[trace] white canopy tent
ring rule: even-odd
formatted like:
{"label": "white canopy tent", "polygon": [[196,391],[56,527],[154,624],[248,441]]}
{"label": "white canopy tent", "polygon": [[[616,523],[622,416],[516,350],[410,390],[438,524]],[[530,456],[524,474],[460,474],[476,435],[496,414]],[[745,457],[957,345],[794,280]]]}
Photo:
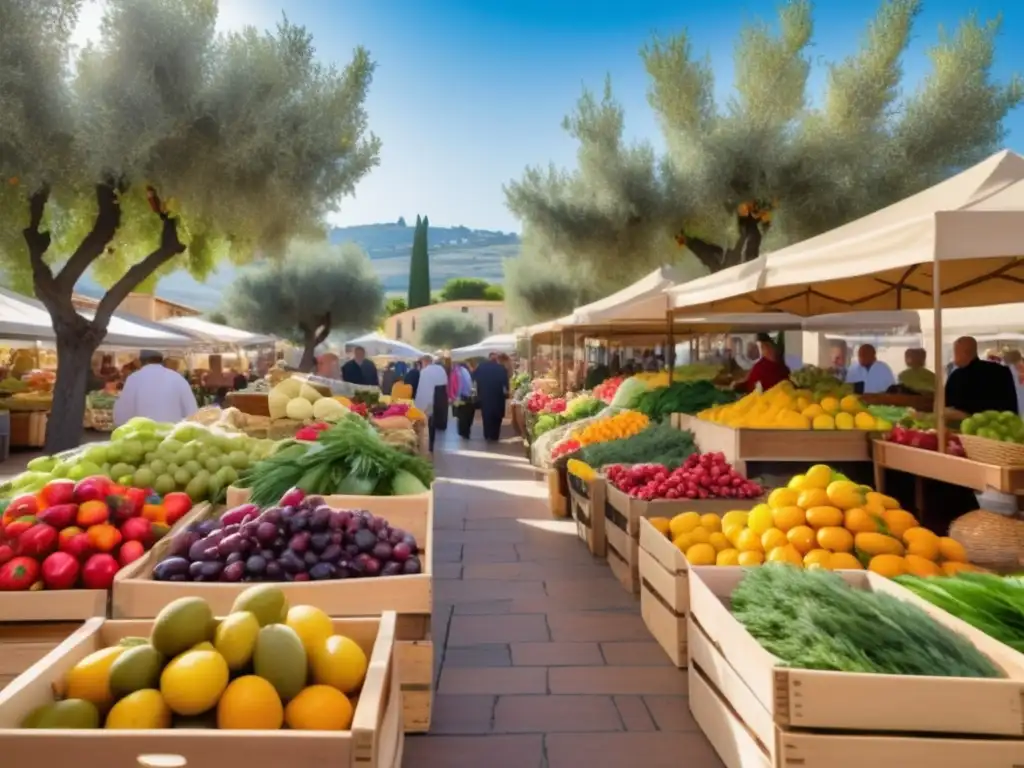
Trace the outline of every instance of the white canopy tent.
{"label": "white canopy tent", "polygon": [[256,334],[227,326],[217,324],[195,316],[172,318],[162,321],[162,325],[170,327],[175,332],[184,334],[208,346],[247,347],[273,344],[275,340],[274,336]]}
{"label": "white canopy tent", "polygon": [[665,321],[666,313],[670,308],[665,292],[667,288],[689,281],[699,276],[699,268],[694,265],[661,266],[634,283],[611,295],[576,309],[571,316],[571,325],[600,325],[604,323],[623,323],[653,321]]}
{"label": "white canopy tent", "polygon": [[[0,340],[13,343],[32,342],[45,347],[55,346],[56,339],[50,315],[40,302],[0,288]],[[138,318],[114,315],[108,325],[108,332],[100,348],[105,350],[122,349],[138,350],[143,348],[168,349],[180,349],[194,345],[192,338]],[[92,312],[79,311],[83,317],[92,318]]]}
{"label": "white canopy tent", "polygon": [[429,354],[403,342],[390,339],[378,332],[373,332],[345,342],[346,352],[357,346],[362,347],[366,352],[367,356],[372,357],[388,356],[403,359],[414,359]]}
{"label": "white canopy tent", "polygon": [[466,360],[478,357],[486,357],[492,353],[512,355],[516,350],[516,334],[501,334],[488,337],[476,344],[450,350],[452,360]]}

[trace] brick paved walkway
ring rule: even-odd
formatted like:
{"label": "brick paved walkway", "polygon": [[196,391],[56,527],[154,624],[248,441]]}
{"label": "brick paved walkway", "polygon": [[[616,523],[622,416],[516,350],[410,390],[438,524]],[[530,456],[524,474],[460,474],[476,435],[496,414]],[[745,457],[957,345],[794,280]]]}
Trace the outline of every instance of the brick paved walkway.
{"label": "brick paved walkway", "polygon": [[676,669],[649,636],[639,615],[639,605],[612,576],[604,561],[592,558],[575,535],[573,524],[552,520],[547,510],[546,488],[522,455],[522,446],[509,442],[489,451],[482,441],[460,442],[451,427],[435,458],[440,479],[437,484],[434,633],[437,687],[431,735],[407,738],[404,765],[411,768],[614,768],[640,764],[648,768],[718,768],[722,766],[688,711],[685,672]]}

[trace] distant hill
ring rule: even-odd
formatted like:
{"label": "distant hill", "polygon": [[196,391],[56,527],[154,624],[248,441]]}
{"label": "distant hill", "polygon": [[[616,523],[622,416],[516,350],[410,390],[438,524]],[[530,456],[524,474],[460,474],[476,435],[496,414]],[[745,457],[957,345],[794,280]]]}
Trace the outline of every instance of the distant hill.
{"label": "distant hill", "polygon": [[[452,277],[477,277],[499,284],[503,277],[502,261],[519,255],[520,238],[514,233],[470,229],[462,226],[450,227],[431,226],[429,235],[430,245],[430,264],[432,288],[439,289]],[[367,252],[388,294],[406,295],[408,285],[409,262],[414,227],[399,222],[334,228],[328,233],[331,243],[355,242]],[[169,300],[204,310],[216,309],[224,291],[233,281],[240,268],[225,263],[203,283],[199,283],[183,272],[176,273],[162,280],[157,288],[156,294]],[[86,295],[99,296],[102,289],[89,278],[83,278],[75,288]]]}

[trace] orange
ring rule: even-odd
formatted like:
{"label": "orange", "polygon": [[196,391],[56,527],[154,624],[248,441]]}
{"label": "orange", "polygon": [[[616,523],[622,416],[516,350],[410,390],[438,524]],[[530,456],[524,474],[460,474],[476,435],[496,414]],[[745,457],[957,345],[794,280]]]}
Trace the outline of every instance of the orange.
{"label": "orange", "polygon": [[939,552],[943,560],[964,563],[968,563],[968,557],[965,548],[960,543],[953,539],[948,537],[941,537],[939,540]]}
{"label": "orange", "polygon": [[255,675],[246,675],[231,682],[224,691],[217,705],[217,728],[224,730],[277,730],[282,727],[284,719],[284,709],[279,696],[273,685],[264,679]]}
{"label": "orange", "polygon": [[854,537],[847,529],[835,526],[830,526],[819,529],[816,534],[816,539],[819,546],[824,549],[834,552],[848,552],[852,551],[854,544]]}
{"label": "orange", "polygon": [[933,562],[939,560],[940,550],[940,539],[934,536],[930,537],[920,536],[909,540],[906,546],[906,552],[908,556],[918,556]]}
{"label": "orange", "polygon": [[806,516],[804,510],[798,506],[793,505],[774,509],[773,518],[775,527],[785,532],[792,528],[806,524]]}
{"label": "orange", "polygon": [[789,543],[802,555],[806,554],[816,547],[816,535],[813,529],[805,525],[801,525],[790,529],[786,534]]}
{"label": "orange", "polygon": [[689,532],[689,536],[693,543],[710,543],[710,532],[702,526],[698,526]]}
{"label": "orange", "polygon": [[944,575],[949,576],[953,576],[963,572],[986,573],[986,570],[968,563],[950,560],[942,563],[940,567]]}
{"label": "orange", "polygon": [[717,553],[718,552],[731,548],[731,543],[727,538],[725,534],[721,532],[714,532],[709,535],[709,544],[713,546]]}
{"label": "orange", "polygon": [[912,575],[921,577],[936,576],[942,575],[942,571],[936,563],[929,559],[908,552],[904,559],[907,572]]}
{"label": "orange", "polygon": [[652,518],[647,518],[649,523],[661,534],[667,536],[669,535],[670,527],[670,522],[668,518],[660,517],[650,517]]}
{"label": "orange", "polygon": [[803,566],[803,560],[801,554],[791,544],[787,544],[775,548],[767,555],[767,562],[773,562],[786,563],[797,566]]}
{"label": "orange", "polygon": [[806,523],[815,529],[830,526],[839,526],[843,525],[844,517],[843,512],[835,507],[827,505],[819,505],[807,509],[806,516]]}
{"label": "orange", "polygon": [[739,566],[760,566],[764,561],[763,553],[756,551],[743,551],[739,553],[738,562]]}
{"label": "orange", "polygon": [[880,528],[877,518],[861,508],[848,509],[844,514],[844,527],[853,533],[878,532]]}
{"label": "orange", "polygon": [[906,562],[902,556],[894,554],[878,554],[871,558],[867,569],[881,575],[890,578],[908,573],[907,572]]}
{"label": "orange", "polygon": [[689,548],[686,553],[686,557],[690,564],[696,566],[702,566],[713,565],[716,563],[717,553],[712,545],[707,543],[698,543]]}
{"label": "orange", "polygon": [[735,547],[740,533],[746,529],[744,525],[733,524],[728,526],[724,529],[724,534],[728,541]]}
{"label": "orange", "polygon": [[852,554],[848,552],[832,552],[829,558],[829,567],[833,570],[863,570],[863,566],[859,560]]}
{"label": "orange", "polygon": [[765,552],[769,552],[776,547],[784,545],[788,543],[786,534],[782,531],[776,528],[771,528],[763,534],[760,539],[762,547]]}
{"label": "orange", "polygon": [[326,685],[313,685],[304,689],[290,701],[285,709],[285,721],[291,730],[344,731],[350,727],[353,716],[353,706],[345,695],[333,687]]}
{"label": "orange", "polygon": [[720,566],[735,566],[739,565],[739,557],[741,553],[737,549],[729,548],[721,551],[717,553],[715,565]]}
{"label": "orange", "polygon": [[803,563],[805,567],[816,565],[826,569],[830,568],[830,562],[832,557],[831,553],[824,549],[813,549],[806,553],[803,559]]}
{"label": "orange", "polygon": [[906,531],[919,526],[917,519],[910,513],[904,510],[898,509],[885,509],[882,513],[882,518],[892,535],[898,538],[902,538],[902,536]]}
{"label": "orange", "polygon": [[685,554],[688,549],[696,543],[690,533],[682,533],[674,538],[672,542],[675,547],[681,552]]}
{"label": "orange", "polygon": [[700,517],[700,524],[710,532],[722,531],[722,518],[715,514],[711,513],[707,513]]}
{"label": "orange", "polygon": [[747,528],[742,531],[737,538],[737,548],[742,552],[763,552],[763,547],[758,534],[752,528]]}

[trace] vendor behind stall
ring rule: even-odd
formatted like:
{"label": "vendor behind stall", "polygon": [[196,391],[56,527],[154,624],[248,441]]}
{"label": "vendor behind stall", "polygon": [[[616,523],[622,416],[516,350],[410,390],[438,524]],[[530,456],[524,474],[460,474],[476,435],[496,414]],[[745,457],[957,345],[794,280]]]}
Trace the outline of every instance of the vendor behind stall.
{"label": "vendor behind stall", "polygon": [[870,344],[863,344],[858,348],[857,357],[857,363],[850,367],[845,378],[845,383],[853,385],[856,394],[871,394],[884,393],[896,384],[896,378],[888,364],[877,359],[877,352],[874,346]]}
{"label": "vendor behind stall", "polygon": [[926,361],[926,350],[921,348],[910,348],[905,351],[905,361],[906,369],[901,372],[898,377],[899,385],[910,391],[922,394],[933,393],[935,388],[935,374],[925,367]]}
{"label": "vendor behind stall", "polygon": [[790,378],[790,370],[782,360],[781,352],[768,334],[762,333],[757,335],[757,341],[760,353],[760,357],[750,370],[745,380],[736,383],[733,388],[745,392],[752,392],[759,383],[764,391]]}
{"label": "vendor behind stall", "polygon": [[162,353],[144,349],[140,354],[141,368],[126,378],[123,391],[114,406],[114,424],[118,427],[134,417],[145,417],[161,423],[176,423],[195,413],[198,408],[195,397],[187,381],[179,374],[163,365]]}
{"label": "vendor behind stall", "polygon": [[1000,363],[981,360],[978,355],[977,340],[966,335],[956,340],[953,349],[953,356],[956,367],[951,373],[945,386],[946,413],[948,418],[959,419],[987,410],[1018,412],[1017,392],[1010,369]]}

